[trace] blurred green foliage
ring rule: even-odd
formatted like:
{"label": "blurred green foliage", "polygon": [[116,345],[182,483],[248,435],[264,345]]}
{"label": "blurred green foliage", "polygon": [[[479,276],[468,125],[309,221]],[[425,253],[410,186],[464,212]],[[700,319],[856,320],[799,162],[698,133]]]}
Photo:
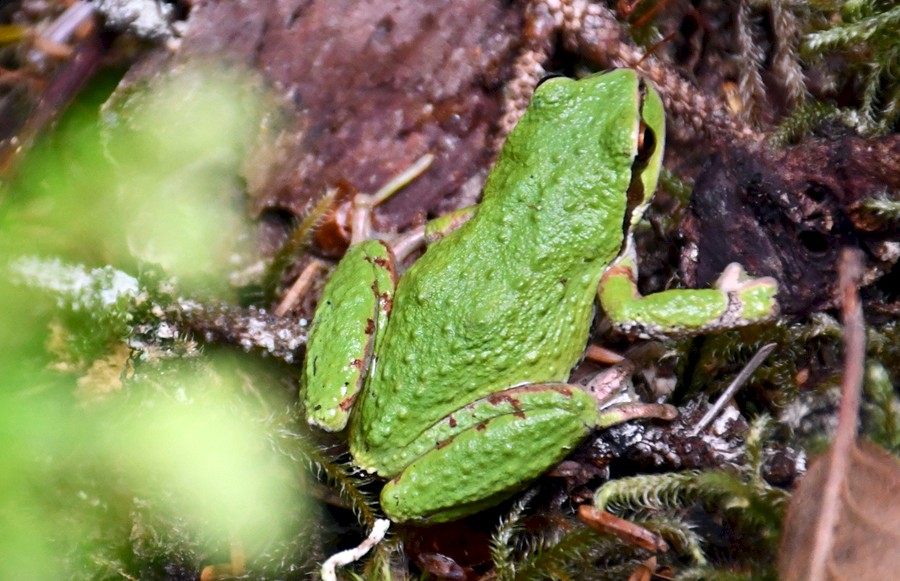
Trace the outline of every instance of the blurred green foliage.
{"label": "blurred green foliage", "polygon": [[[96,108],[78,107],[32,150],[15,177],[0,190],[0,356],[0,445],[5,465],[0,480],[0,579],[195,578],[202,565],[227,562],[232,548],[247,554],[257,571],[284,569],[311,544],[305,498],[304,438],[295,429],[292,380],[279,390],[285,374],[231,353],[207,353],[201,358],[156,362],[126,348],[135,320],[159,298],[150,282],[175,280],[180,293],[220,296],[229,292],[223,281],[244,226],[238,167],[263,113],[255,80],[240,73],[189,69],[132,90],[116,104],[106,106],[102,124]],[[307,571],[301,564],[293,568],[299,577]]]}

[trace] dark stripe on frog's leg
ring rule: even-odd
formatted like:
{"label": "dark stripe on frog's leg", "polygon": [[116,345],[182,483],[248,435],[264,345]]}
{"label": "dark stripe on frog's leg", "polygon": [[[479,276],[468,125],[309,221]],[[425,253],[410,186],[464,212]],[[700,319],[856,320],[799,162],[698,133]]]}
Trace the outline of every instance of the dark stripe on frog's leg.
{"label": "dark stripe on frog's leg", "polygon": [[778,313],[776,300],[777,282],[768,277],[754,279],[747,276],[739,265],[733,263],[727,267],[713,289],[675,289],[643,296],[638,291],[636,281],[636,262],[629,242],[626,251],[602,276],[598,292],[602,307],[617,329],[624,333],[645,338],[661,338],[691,335],[734,328],[772,320]]}
{"label": "dark stripe on frog's leg", "polygon": [[[393,299],[398,281],[396,269],[396,260],[390,248],[381,241],[368,241],[370,247],[368,259],[372,262],[375,278],[371,288],[377,300],[376,321],[374,353],[378,353],[379,346],[385,335],[384,331],[386,327],[393,304]],[[380,245],[379,249],[376,245]]]}

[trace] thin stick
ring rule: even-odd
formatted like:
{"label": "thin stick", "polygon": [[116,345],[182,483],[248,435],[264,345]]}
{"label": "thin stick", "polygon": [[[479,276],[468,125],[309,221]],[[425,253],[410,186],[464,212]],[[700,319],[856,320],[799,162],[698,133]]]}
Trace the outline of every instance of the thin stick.
{"label": "thin stick", "polygon": [[324,266],[323,262],[317,259],[312,259],[297,278],[278,305],[273,309],[273,313],[277,316],[282,317],[288,313],[298,300],[310,287],[314,277],[319,270]]}
{"label": "thin stick", "polygon": [[429,153],[422,156],[406,169],[395,176],[382,186],[376,193],[371,195],[359,194],[354,197],[351,219],[351,244],[367,240],[371,237],[371,215],[373,209],[404,187],[410,182],[420,175],[430,166],[434,159],[434,155]]}
{"label": "thin stick", "polygon": [[738,374],[731,383],[710,408],[694,428],[692,435],[696,436],[706,429],[738,391],[773,350],[777,345],[774,343],[770,343],[761,348]]}
{"label": "thin stick", "polygon": [[611,350],[591,343],[584,354],[584,358],[590,361],[603,364],[611,365],[618,364],[626,359],[622,355]]}
{"label": "thin stick", "polygon": [[385,200],[401,189],[414,179],[420,175],[430,166],[434,159],[434,155],[429,153],[422,156],[406,169],[395,176],[386,183],[376,192],[371,196],[373,207],[378,205]]}

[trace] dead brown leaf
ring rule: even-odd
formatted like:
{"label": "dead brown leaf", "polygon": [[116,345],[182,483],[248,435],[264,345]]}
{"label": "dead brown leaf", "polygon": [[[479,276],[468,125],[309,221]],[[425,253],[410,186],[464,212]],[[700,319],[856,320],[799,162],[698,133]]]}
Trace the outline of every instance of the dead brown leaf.
{"label": "dead brown leaf", "polygon": [[[900,499],[900,462],[881,448],[868,442],[860,442],[851,449],[848,475],[840,493],[838,518],[834,532],[833,543],[825,564],[826,576],[818,579],[891,579],[900,574]],[[823,490],[830,469],[832,451],[817,459],[803,479],[793,497],[786,521],[779,559],[779,576],[783,581],[812,580],[810,574],[815,568],[810,561],[813,538],[822,513]]]}
{"label": "dead brown leaf", "polygon": [[900,461],[873,443],[855,442],[865,358],[865,331],[857,284],[863,272],[861,253],[844,250],[839,267],[845,338],[845,363],[838,423],[831,449],[814,463],[794,494],[785,523],[778,564],[779,576],[784,581],[819,581],[827,579],[895,579],[900,568]]}

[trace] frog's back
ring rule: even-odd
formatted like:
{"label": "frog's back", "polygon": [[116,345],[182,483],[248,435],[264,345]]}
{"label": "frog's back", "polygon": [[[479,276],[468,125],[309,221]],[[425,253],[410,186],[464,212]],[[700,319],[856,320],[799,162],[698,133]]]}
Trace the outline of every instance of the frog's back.
{"label": "frog's back", "polygon": [[[625,124],[610,126],[595,118],[597,100],[612,110],[619,104],[608,96],[619,92],[599,87],[584,93],[545,93],[546,103],[535,98],[528,113],[510,137],[485,189],[484,201],[473,219],[427,251],[399,281],[388,326],[367,386],[355,407],[357,455],[366,455],[357,448],[364,447],[376,459],[382,446],[405,446],[432,425],[473,400],[519,384],[564,381],[582,353],[588,334],[598,277],[620,250],[625,209],[624,194],[629,184],[632,157]],[[613,83],[637,81],[605,75]],[[597,148],[605,152],[598,160]]]}

